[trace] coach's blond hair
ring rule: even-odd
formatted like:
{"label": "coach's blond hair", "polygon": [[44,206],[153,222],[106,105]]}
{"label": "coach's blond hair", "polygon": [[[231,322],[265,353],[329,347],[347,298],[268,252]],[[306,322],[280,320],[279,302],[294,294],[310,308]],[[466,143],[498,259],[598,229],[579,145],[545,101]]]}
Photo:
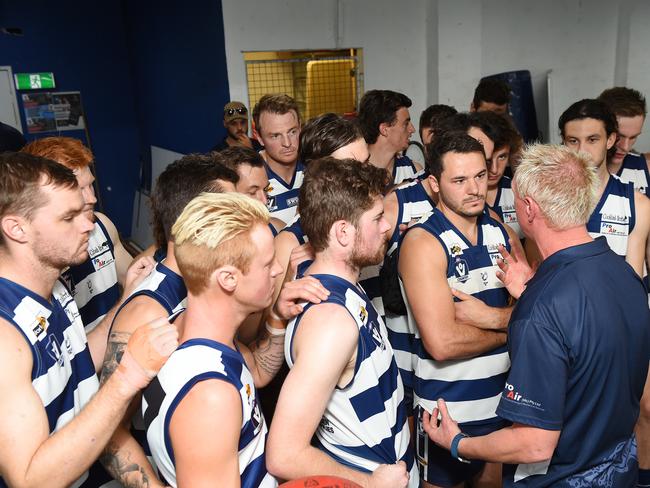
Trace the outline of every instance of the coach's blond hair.
{"label": "coach's blond hair", "polygon": [[586,224],[598,201],[598,191],[599,183],[596,171],[591,164],[591,156],[582,152],[576,152],[565,146],[555,145],[534,144],[526,147],[522,154],[521,161],[514,175],[515,191],[520,198],[529,197],[536,201],[544,215],[548,224],[552,228],[559,230]]}
{"label": "coach's blond hair", "polygon": [[257,249],[255,244],[250,238],[250,231],[257,225],[269,225],[269,212],[263,204],[247,196],[235,193],[202,193],[189,202],[171,229],[175,245],[174,250],[176,259],[188,291],[194,294],[200,294],[207,285],[211,274],[217,269],[225,265],[235,266],[244,274],[248,272],[251,261]]}

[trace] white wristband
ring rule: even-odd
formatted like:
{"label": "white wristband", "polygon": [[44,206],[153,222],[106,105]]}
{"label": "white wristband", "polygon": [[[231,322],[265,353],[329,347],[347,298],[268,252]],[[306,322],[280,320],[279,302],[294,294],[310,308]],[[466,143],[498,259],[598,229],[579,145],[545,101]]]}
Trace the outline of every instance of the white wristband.
{"label": "white wristband", "polygon": [[270,335],[275,336],[282,336],[286,335],[286,329],[280,329],[272,327],[267,323],[265,323],[266,330],[267,330]]}

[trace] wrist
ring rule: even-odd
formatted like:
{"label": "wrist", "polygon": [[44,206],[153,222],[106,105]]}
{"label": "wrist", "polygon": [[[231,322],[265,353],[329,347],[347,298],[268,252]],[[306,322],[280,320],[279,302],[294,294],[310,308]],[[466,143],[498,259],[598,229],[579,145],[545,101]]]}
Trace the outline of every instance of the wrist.
{"label": "wrist", "polygon": [[133,395],[147,386],[152,378],[140,365],[130,353],[127,348],[126,349],[118,366],[113,374],[120,385],[130,392]]}
{"label": "wrist", "polygon": [[267,316],[266,321],[266,327],[272,335],[278,335],[269,329],[283,330],[282,331],[286,330],[287,321],[281,318],[272,310],[270,310]]}
{"label": "wrist", "polygon": [[460,431],[452,440],[450,448],[450,452],[452,457],[459,461],[463,463],[470,463],[470,461],[461,457],[458,452],[459,446],[460,441],[465,438],[469,437],[468,435]]}

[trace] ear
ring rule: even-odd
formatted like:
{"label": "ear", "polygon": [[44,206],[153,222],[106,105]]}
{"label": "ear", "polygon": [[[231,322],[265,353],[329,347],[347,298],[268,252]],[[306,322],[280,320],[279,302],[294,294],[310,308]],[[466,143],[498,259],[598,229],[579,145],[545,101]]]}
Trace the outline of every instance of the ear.
{"label": "ear", "polygon": [[0,225],[3,235],[8,239],[16,242],[23,243],[28,242],[28,234],[27,232],[29,223],[23,217],[15,215],[7,215],[0,220]]}
{"label": "ear", "polygon": [[615,143],[616,143],[618,134],[615,131],[614,133],[610,134],[608,138],[607,139],[607,147],[606,145],[607,150],[611,149]]}
{"label": "ear", "polygon": [[384,122],[379,125],[379,132],[381,136],[387,137],[388,131],[391,125],[387,123]]}
{"label": "ear", "polygon": [[231,293],[234,292],[237,286],[241,272],[235,267],[231,265],[225,265],[215,270],[210,277],[210,281],[216,284],[227,293]]}
{"label": "ear", "polygon": [[470,107],[469,111],[472,112],[476,112],[476,108],[473,102],[473,100],[470,105]]}
{"label": "ear", "polygon": [[253,124],[252,130],[252,134],[255,139],[257,140],[260,145],[264,146],[264,144],[256,127],[255,128],[255,124]]}
{"label": "ear", "polygon": [[543,216],[539,207],[536,201],[528,196],[523,199],[524,203],[525,218],[527,219],[527,222],[531,223],[534,219]]}
{"label": "ear", "polygon": [[348,222],[344,220],[340,220],[335,222],[332,226],[330,233],[330,239],[334,238],[340,247],[347,247],[353,245],[355,237],[355,231],[353,226]]}
{"label": "ear", "polygon": [[435,193],[439,193],[439,183],[436,177],[432,175],[427,176],[427,180],[431,188]]}

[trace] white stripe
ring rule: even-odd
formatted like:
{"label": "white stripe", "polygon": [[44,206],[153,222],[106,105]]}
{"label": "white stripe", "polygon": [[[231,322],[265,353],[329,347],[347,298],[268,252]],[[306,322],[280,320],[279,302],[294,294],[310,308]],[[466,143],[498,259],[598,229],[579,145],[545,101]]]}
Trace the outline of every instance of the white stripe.
{"label": "white stripe", "polygon": [[497,278],[496,273],[498,269],[495,265],[470,270],[467,274],[468,278],[464,281],[460,281],[456,274],[447,279],[449,286],[469,295],[473,295],[485,291],[504,288],[504,284]]}
{"label": "white stripe", "polygon": [[58,416],[54,431],[58,430],[64,426],[77,415],[90,400],[94,394],[98,391],[99,383],[96,375],[92,375],[92,376],[80,382],[74,392],[74,404],[72,408]]}
{"label": "white stripe", "polygon": [[[75,284],[75,294],[74,298],[79,308],[83,308],[94,296],[97,296],[109,289],[117,282],[117,277],[114,263],[105,266],[99,270],[97,270],[87,276],[81,281]],[[87,282],[92,282],[92,287],[87,287]]]}
{"label": "white stripe", "polygon": [[452,382],[462,380],[476,380],[488,378],[507,372],[510,367],[510,360],[508,352],[469,359],[443,361],[439,361],[428,359],[425,360],[418,357],[416,369],[416,373],[417,377],[425,380],[434,380]]}
{"label": "white stripe", "polygon": [[[447,407],[451,417],[457,422],[460,423],[490,419],[496,417],[496,409],[501,397],[501,393],[493,397],[477,400],[458,402],[446,402]],[[437,405],[435,400],[429,400],[421,398],[414,394],[414,404],[422,407],[430,413]]]}
{"label": "white stripe", "polygon": [[530,476],[537,475],[542,475],[547,473],[549,465],[551,460],[542,461],[537,463],[523,464],[519,464],[514,475],[514,481],[515,483],[524,479]]}

